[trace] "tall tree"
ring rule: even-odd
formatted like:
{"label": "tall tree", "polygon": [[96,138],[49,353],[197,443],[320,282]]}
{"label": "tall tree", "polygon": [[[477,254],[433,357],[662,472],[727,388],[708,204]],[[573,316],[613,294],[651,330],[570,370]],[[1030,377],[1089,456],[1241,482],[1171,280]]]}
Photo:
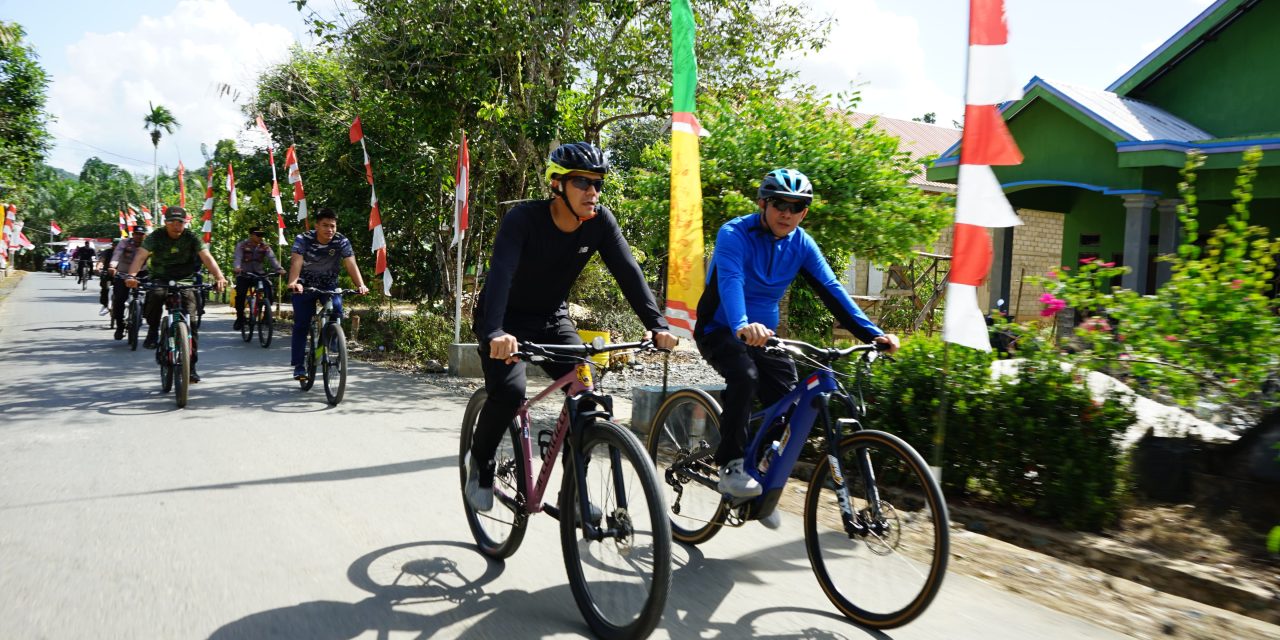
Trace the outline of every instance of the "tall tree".
{"label": "tall tree", "polygon": [[176,118],[168,108],[162,105],[154,105],[149,101],[150,112],[144,118],[144,129],[149,129],[153,148],[153,205],[158,216],[159,201],[158,194],[158,145],[162,136],[161,131],[171,134],[181,125]]}
{"label": "tall tree", "polygon": [[5,200],[18,200],[27,190],[42,157],[49,146],[50,136],[46,128],[48,117],[44,110],[48,80],[47,74],[38,63],[35,51],[24,42],[25,32],[19,24],[0,21],[0,89],[0,190]]}

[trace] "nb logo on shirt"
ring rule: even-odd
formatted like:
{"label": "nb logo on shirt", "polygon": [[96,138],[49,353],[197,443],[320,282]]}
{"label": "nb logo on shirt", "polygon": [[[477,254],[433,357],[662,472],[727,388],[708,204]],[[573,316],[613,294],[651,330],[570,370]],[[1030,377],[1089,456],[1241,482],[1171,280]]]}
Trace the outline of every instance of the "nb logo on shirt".
{"label": "nb logo on shirt", "polygon": [[579,248],[578,252],[579,254],[583,254],[588,253],[589,249],[587,246],[583,246]]}

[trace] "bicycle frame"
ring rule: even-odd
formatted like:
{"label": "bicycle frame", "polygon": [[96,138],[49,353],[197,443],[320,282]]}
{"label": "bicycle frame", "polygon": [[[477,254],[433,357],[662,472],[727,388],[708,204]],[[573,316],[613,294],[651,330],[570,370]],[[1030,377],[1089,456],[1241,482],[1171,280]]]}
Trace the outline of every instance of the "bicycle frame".
{"label": "bicycle frame", "polygon": [[176,364],[178,349],[177,344],[173,342],[174,332],[173,327],[179,323],[186,324],[189,331],[189,339],[194,340],[190,333],[191,325],[183,307],[183,299],[181,291],[165,286],[156,288],[166,288],[165,301],[164,303],[167,315],[162,319],[161,335],[167,339],[157,343],[157,360],[161,359],[160,353],[163,349],[167,355],[167,361],[161,364]]}
{"label": "bicycle frame", "polygon": [[[602,416],[609,417],[612,412],[612,398],[595,393],[589,364],[579,363],[573,370],[557,379],[534,397],[522,403],[517,412],[521,454],[529,464],[525,464],[525,475],[521,480],[521,491],[526,497],[523,504],[517,496],[508,496],[495,486],[497,498],[528,514],[557,509],[552,505],[544,504],[543,499],[556,461],[566,438],[572,433],[575,440],[581,436],[581,428],[571,429],[571,425],[581,426],[584,420]],[[529,407],[567,386],[567,394],[535,483],[532,470],[533,454],[528,411]],[[599,540],[612,535],[615,531],[598,529],[588,518],[583,518],[584,533],[589,539]],[[577,474],[579,507],[581,513],[588,513],[589,506],[583,474]],[[603,410],[580,412],[578,406],[584,400],[590,400]],[[573,468],[582,469],[581,447],[573,447]],[[619,508],[626,508],[625,495],[619,495]]]}

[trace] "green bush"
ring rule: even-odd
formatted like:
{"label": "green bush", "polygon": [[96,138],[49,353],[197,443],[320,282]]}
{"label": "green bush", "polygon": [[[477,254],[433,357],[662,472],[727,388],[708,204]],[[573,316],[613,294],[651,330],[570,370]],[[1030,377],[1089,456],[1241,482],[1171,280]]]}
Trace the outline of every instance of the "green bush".
{"label": "green bush", "polygon": [[411,314],[389,312],[386,308],[372,309],[362,314],[363,320],[359,336],[361,342],[379,347],[385,352],[421,361],[432,360],[447,362],[449,346],[452,342],[453,334],[452,318],[441,309],[422,304]]}
{"label": "green bush", "polygon": [[876,368],[868,399],[872,406],[867,426],[899,435],[912,444],[929,461],[933,463],[939,411],[944,384],[948,402],[943,450],[943,491],[950,497],[966,497],[1020,510],[1077,529],[1098,529],[1117,517],[1122,497],[1120,436],[1136,418],[1119,397],[1095,402],[1074,368],[1064,368],[1065,357],[1052,350],[1025,349],[1018,378],[991,380],[991,354],[958,347],[947,349],[947,377],[942,379],[944,347],[940,339],[918,336],[908,340],[893,362]]}

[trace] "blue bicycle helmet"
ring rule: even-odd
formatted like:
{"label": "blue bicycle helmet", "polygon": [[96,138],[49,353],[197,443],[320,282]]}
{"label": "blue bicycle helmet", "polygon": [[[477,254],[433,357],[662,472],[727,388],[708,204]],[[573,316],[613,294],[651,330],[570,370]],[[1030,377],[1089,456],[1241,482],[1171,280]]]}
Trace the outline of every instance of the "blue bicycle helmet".
{"label": "blue bicycle helmet", "polygon": [[780,197],[798,200],[807,203],[813,200],[813,190],[809,179],[802,173],[796,170],[784,168],[780,168],[772,171],[765,176],[758,190],[758,199],[766,200],[773,197]]}

